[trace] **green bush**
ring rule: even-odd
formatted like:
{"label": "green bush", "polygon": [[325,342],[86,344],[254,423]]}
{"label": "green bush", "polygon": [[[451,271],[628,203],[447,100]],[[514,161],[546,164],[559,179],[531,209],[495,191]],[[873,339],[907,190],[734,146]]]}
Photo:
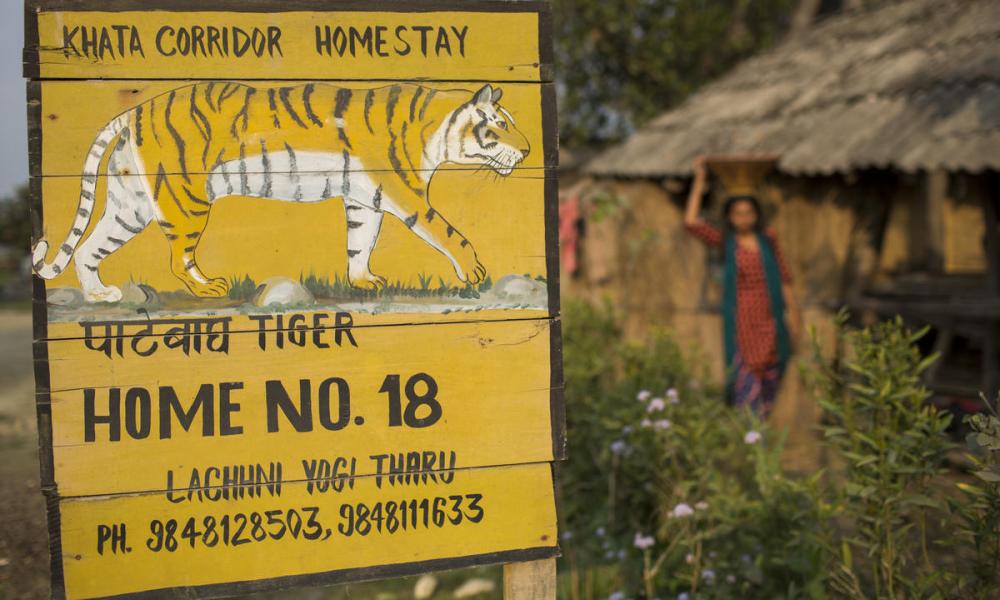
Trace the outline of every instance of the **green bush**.
{"label": "green bush", "polygon": [[898,319],[860,330],[848,329],[843,313],[838,320],[838,355],[828,356],[817,350],[804,370],[823,409],[822,441],[835,468],[802,477],[786,476],[779,465],[784,435],[724,403],[720,389],[699,383],[708,379],[684,354],[669,332],[652,332],[644,344],[625,342],[613,309],[573,302],[564,313],[564,346],[569,460],[560,465],[559,493],[564,555],[562,595],[573,600],[651,598],[727,599],[732,598],[993,598],[1000,582],[1000,416],[995,412],[968,418],[971,474],[944,473],[944,458],[952,445],[946,430],[951,418],[929,404],[919,377],[935,357],[922,357],[915,344],[925,332],[910,330]]}
{"label": "green bush", "polygon": [[827,510],[819,495],[819,474],[801,481],[784,477],[778,464],[781,438],[743,413],[724,405],[721,390],[698,383],[708,378],[689,364],[673,336],[656,331],[645,344],[624,343],[612,309],[572,303],[566,310],[564,354],[570,460],[560,466],[560,492],[563,544],[571,577],[587,580],[591,597],[654,597],[660,595],[696,594],[700,598],[760,597],[765,598],[819,597],[823,588]]}
{"label": "green bush", "polygon": [[967,457],[972,466],[975,483],[958,483],[963,497],[951,500],[950,505],[958,520],[955,544],[973,548],[969,571],[956,574],[954,584],[966,598],[993,598],[1000,587],[1000,411],[1000,394],[992,405],[983,398],[989,412],[966,417],[966,422],[971,431],[965,439],[969,452]]}
{"label": "green bush", "polygon": [[[946,433],[951,417],[925,402],[930,395],[919,378],[936,357],[922,357],[915,344],[927,331],[910,332],[899,318],[857,331],[848,331],[843,325],[847,318],[844,312],[839,317],[840,347],[848,349],[846,360],[827,360],[816,350],[814,381],[825,416],[823,430],[827,444],[838,450],[846,466],[835,500],[841,507],[847,530],[841,541],[841,559],[832,584],[842,593],[876,598],[925,597],[939,588],[938,572],[928,552],[927,515],[940,518],[945,502],[932,494],[931,481],[942,473],[945,456],[951,445]],[[857,558],[854,550],[863,551]]]}

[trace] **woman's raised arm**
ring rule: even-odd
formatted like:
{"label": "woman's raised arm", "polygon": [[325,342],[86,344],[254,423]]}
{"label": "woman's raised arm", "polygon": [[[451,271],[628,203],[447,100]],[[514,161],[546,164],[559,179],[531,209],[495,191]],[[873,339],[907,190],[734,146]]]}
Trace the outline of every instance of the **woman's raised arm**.
{"label": "woman's raised arm", "polygon": [[693,171],[694,177],[687,202],[684,221],[686,225],[693,225],[701,221],[699,216],[702,198],[704,191],[707,174],[704,156],[698,156],[693,162]]}

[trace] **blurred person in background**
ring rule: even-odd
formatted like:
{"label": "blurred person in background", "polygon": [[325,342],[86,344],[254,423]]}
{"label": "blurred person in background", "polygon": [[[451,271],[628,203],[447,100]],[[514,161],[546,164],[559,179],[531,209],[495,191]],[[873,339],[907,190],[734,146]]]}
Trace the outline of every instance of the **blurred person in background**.
{"label": "blurred person in background", "polygon": [[758,199],[751,195],[732,195],[726,198],[723,207],[724,227],[720,229],[702,220],[699,214],[707,176],[706,157],[699,157],[693,163],[694,179],[688,199],[685,216],[685,225],[688,231],[711,247],[723,249],[724,264],[722,308],[725,362],[727,377],[727,396],[734,405],[748,409],[764,420],[772,410],[792,348],[792,341],[798,338],[801,328],[801,317],[790,287],[790,277],[774,232],[766,227]]}

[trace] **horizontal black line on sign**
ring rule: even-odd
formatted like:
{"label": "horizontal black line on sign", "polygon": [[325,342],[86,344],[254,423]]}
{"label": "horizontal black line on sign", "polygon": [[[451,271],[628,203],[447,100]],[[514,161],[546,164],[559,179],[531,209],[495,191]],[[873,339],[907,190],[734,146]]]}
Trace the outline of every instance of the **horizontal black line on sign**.
{"label": "horizontal black line on sign", "polygon": [[[501,78],[481,79],[439,79],[430,77],[382,78],[315,77],[308,80],[327,83],[346,82],[359,83],[376,81],[390,83],[459,83],[482,84],[492,83],[515,84],[544,84],[551,83],[554,79],[551,65],[543,64],[539,66],[543,74],[537,79],[505,79]],[[302,82],[301,78],[288,79],[277,77],[256,78],[250,77],[241,77],[237,79],[228,79],[224,73],[216,76],[186,77],[182,79],[174,77],[157,77],[153,75],[143,78],[143,81],[221,81],[225,80],[255,82],[265,81],[286,82]],[[30,63],[24,62],[25,72],[23,77],[34,82],[83,82],[95,80],[88,77],[49,77],[41,78],[27,74],[27,67],[37,68],[38,64],[58,64],[65,67],[62,63]],[[101,76],[100,81],[135,81],[136,77],[125,77],[119,78],[106,76]]]}
{"label": "horizontal black line on sign", "polygon": [[[501,175],[497,182],[509,178],[522,178],[537,179],[556,178],[558,166],[533,166],[527,167],[515,166],[509,175]],[[434,169],[405,169],[409,173],[479,173],[485,176],[496,172],[488,165],[476,166],[457,165],[441,167]],[[208,175],[213,173],[202,170],[191,170],[184,173],[172,171],[137,173],[110,173],[105,169],[96,174],[100,179],[112,176],[123,177],[135,177],[139,176],[154,177],[158,175],[176,177]],[[273,170],[266,172],[273,176],[294,174],[303,177],[314,177],[319,178],[329,175],[340,175],[344,171],[337,169],[328,171],[304,170],[293,171]],[[71,173],[47,173],[42,175],[34,174],[30,176],[52,179],[80,179],[83,175]],[[391,168],[382,168],[362,169],[348,168],[347,173],[392,173],[396,171]],[[249,175],[263,175],[265,171],[248,169],[242,173]],[[228,176],[238,180],[241,171],[227,171]],[[322,151],[302,149],[298,152],[322,152]],[[329,154],[337,154],[336,150],[331,150]],[[220,177],[222,171],[215,171]],[[282,151],[275,151],[272,155],[277,154]]]}
{"label": "horizontal black line on sign", "polygon": [[[429,478],[432,473],[436,476],[449,473],[460,473],[515,469],[539,465],[552,464],[554,459],[549,457],[538,460],[528,460],[523,462],[468,465],[451,469],[438,469],[401,473],[377,473],[358,474],[351,477],[344,475],[344,480],[353,479],[357,482],[372,481],[378,477],[382,477],[382,489],[401,491],[420,491],[432,485],[438,485]],[[129,496],[149,496],[165,494],[170,491],[177,495],[186,495],[188,491],[203,492],[228,489],[235,490],[265,487],[267,483],[241,485],[215,485],[199,487],[186,487],[182,485],[171,490],[163,489],[133,490],[111,493],[84,495],[60,495],[55,487],[44,491],[61,501],[75,500],[104,501]],[[304,486],[310,483],[333,481],[329,478],[304,478],[300,479],[285,479],[280,482],[282,486]],[[393,474],[397,479],[410,475],[410,483],[400,482],[390,484],[386,481]],[[211,506],[213,501],[201,501],[200,506]],[[415,483],[413,479],[426,477],[426,482]],[[241,466],[241,463],[231,462],[221,466]],[[192,469],[178,469],[182,472],[187,472]],[[73,446],[54,446],[58,448],[67,448]],[[321,496],[327,492],[316,492]],[[439,485],[448,485],[446,482]]]}
{"label": "horizontal black line on sign", "polygon": [[301,11],[330,12],[348,11],[353,12],[396,12],[419,13],[447,11],[456,12],[548,13],[551,8],[549,2],[526,0],[515,1],[503,0],[423,0],[419,2],[404,0],[384,0],[374,3],[369,0],[340,0],[334,4],[327,0],[274,0],[270,2],[239,0],[102,0],[98,3],[86,0],[25,0],[25,12],[82,10],[105,12],[119,12],[140,10],[154,10],[178,12],[193,12],[222,11],[248,13],[267,13]]}
{"label": "horizontal black line on sign", "polygon": [[[545,321],[550,324],[558,321],[559,315],[531,316],[519,317],[511,316],[515,311],[529,309],[508,309],[499,308],[482,310],[504,310],[508,315],[494,319],[472,318],[458,318],[438,321],[414,320],[418,315],[411,313],[399,313],[399,321],[393,321],[394,316],[390,313],[379,313],[378,319],[388,319],[383,322],[354,324],[337,327],[332,325],[319,327],[311,326],[284,326],[280,328],[273,326],[266,326],[262,329],[230,329],[229,334],[257,334],[262,332],[269,333],[281,331],[311,333],[315,331],[332,332],[339,330],[358,329],[362,330],[391,327],[420,327],[439,326],[488,325]],[[98,320],[90,321],[91,327],[95,329],[103,327],[105,323],[116,329],[118,324],[122,325],[124,333],[106,336],[111,340],[130,339],[138,335],[157,338],[175,334],[155,333],[150,335],[131,333],[126,329],[138,329],[148,325],[150,318],[137,313],[135,318]],[[327,314],[330,321],[335,321],[337,311],[290,309],[282,312],[245,313],[254,316],[283,316],[287,319],[295,315],[305,315],[307,323],[316,314]],[[34,340],[33,344],[72,342],[84,340],[84,334],[79,336],[59,337],[49,337]],[[162,318],[177,321],[220,318],[221,315],[181,315]],[[87,321],[69,322],[49,321],[50,326],[79,324],[82,332]],[[474,315],[481,311],[454,311],[450,314]],[[532,309],[532,311],[544,311],[544,308]],[[421,317],[434,317],[432,313]],[[356,316],[361,314],[345,312]]]}
{"label": "horizontal black line on sign", "polygon": [[553,539],[554,545],[467,556],[344,570],[251,581],[165,589],[105,597],[109,600],[154,600],[210,598],[277,590],[296,587],[306,587],[350,583],[379,579],[410,576],[428,572],[487,565],[537,560],[557,557],[562,554]]}

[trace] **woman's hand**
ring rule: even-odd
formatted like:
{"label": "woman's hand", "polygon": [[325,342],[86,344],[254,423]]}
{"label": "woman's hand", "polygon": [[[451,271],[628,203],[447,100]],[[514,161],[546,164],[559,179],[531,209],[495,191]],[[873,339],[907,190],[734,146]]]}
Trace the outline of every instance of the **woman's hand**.
{"label": "woman's hand", "polygon": [[707,157],[703,155],[698,155],[692,162],[692,169],[695,177],[699,177],[704,178],[707,173],[706,168],[706,161]]}

